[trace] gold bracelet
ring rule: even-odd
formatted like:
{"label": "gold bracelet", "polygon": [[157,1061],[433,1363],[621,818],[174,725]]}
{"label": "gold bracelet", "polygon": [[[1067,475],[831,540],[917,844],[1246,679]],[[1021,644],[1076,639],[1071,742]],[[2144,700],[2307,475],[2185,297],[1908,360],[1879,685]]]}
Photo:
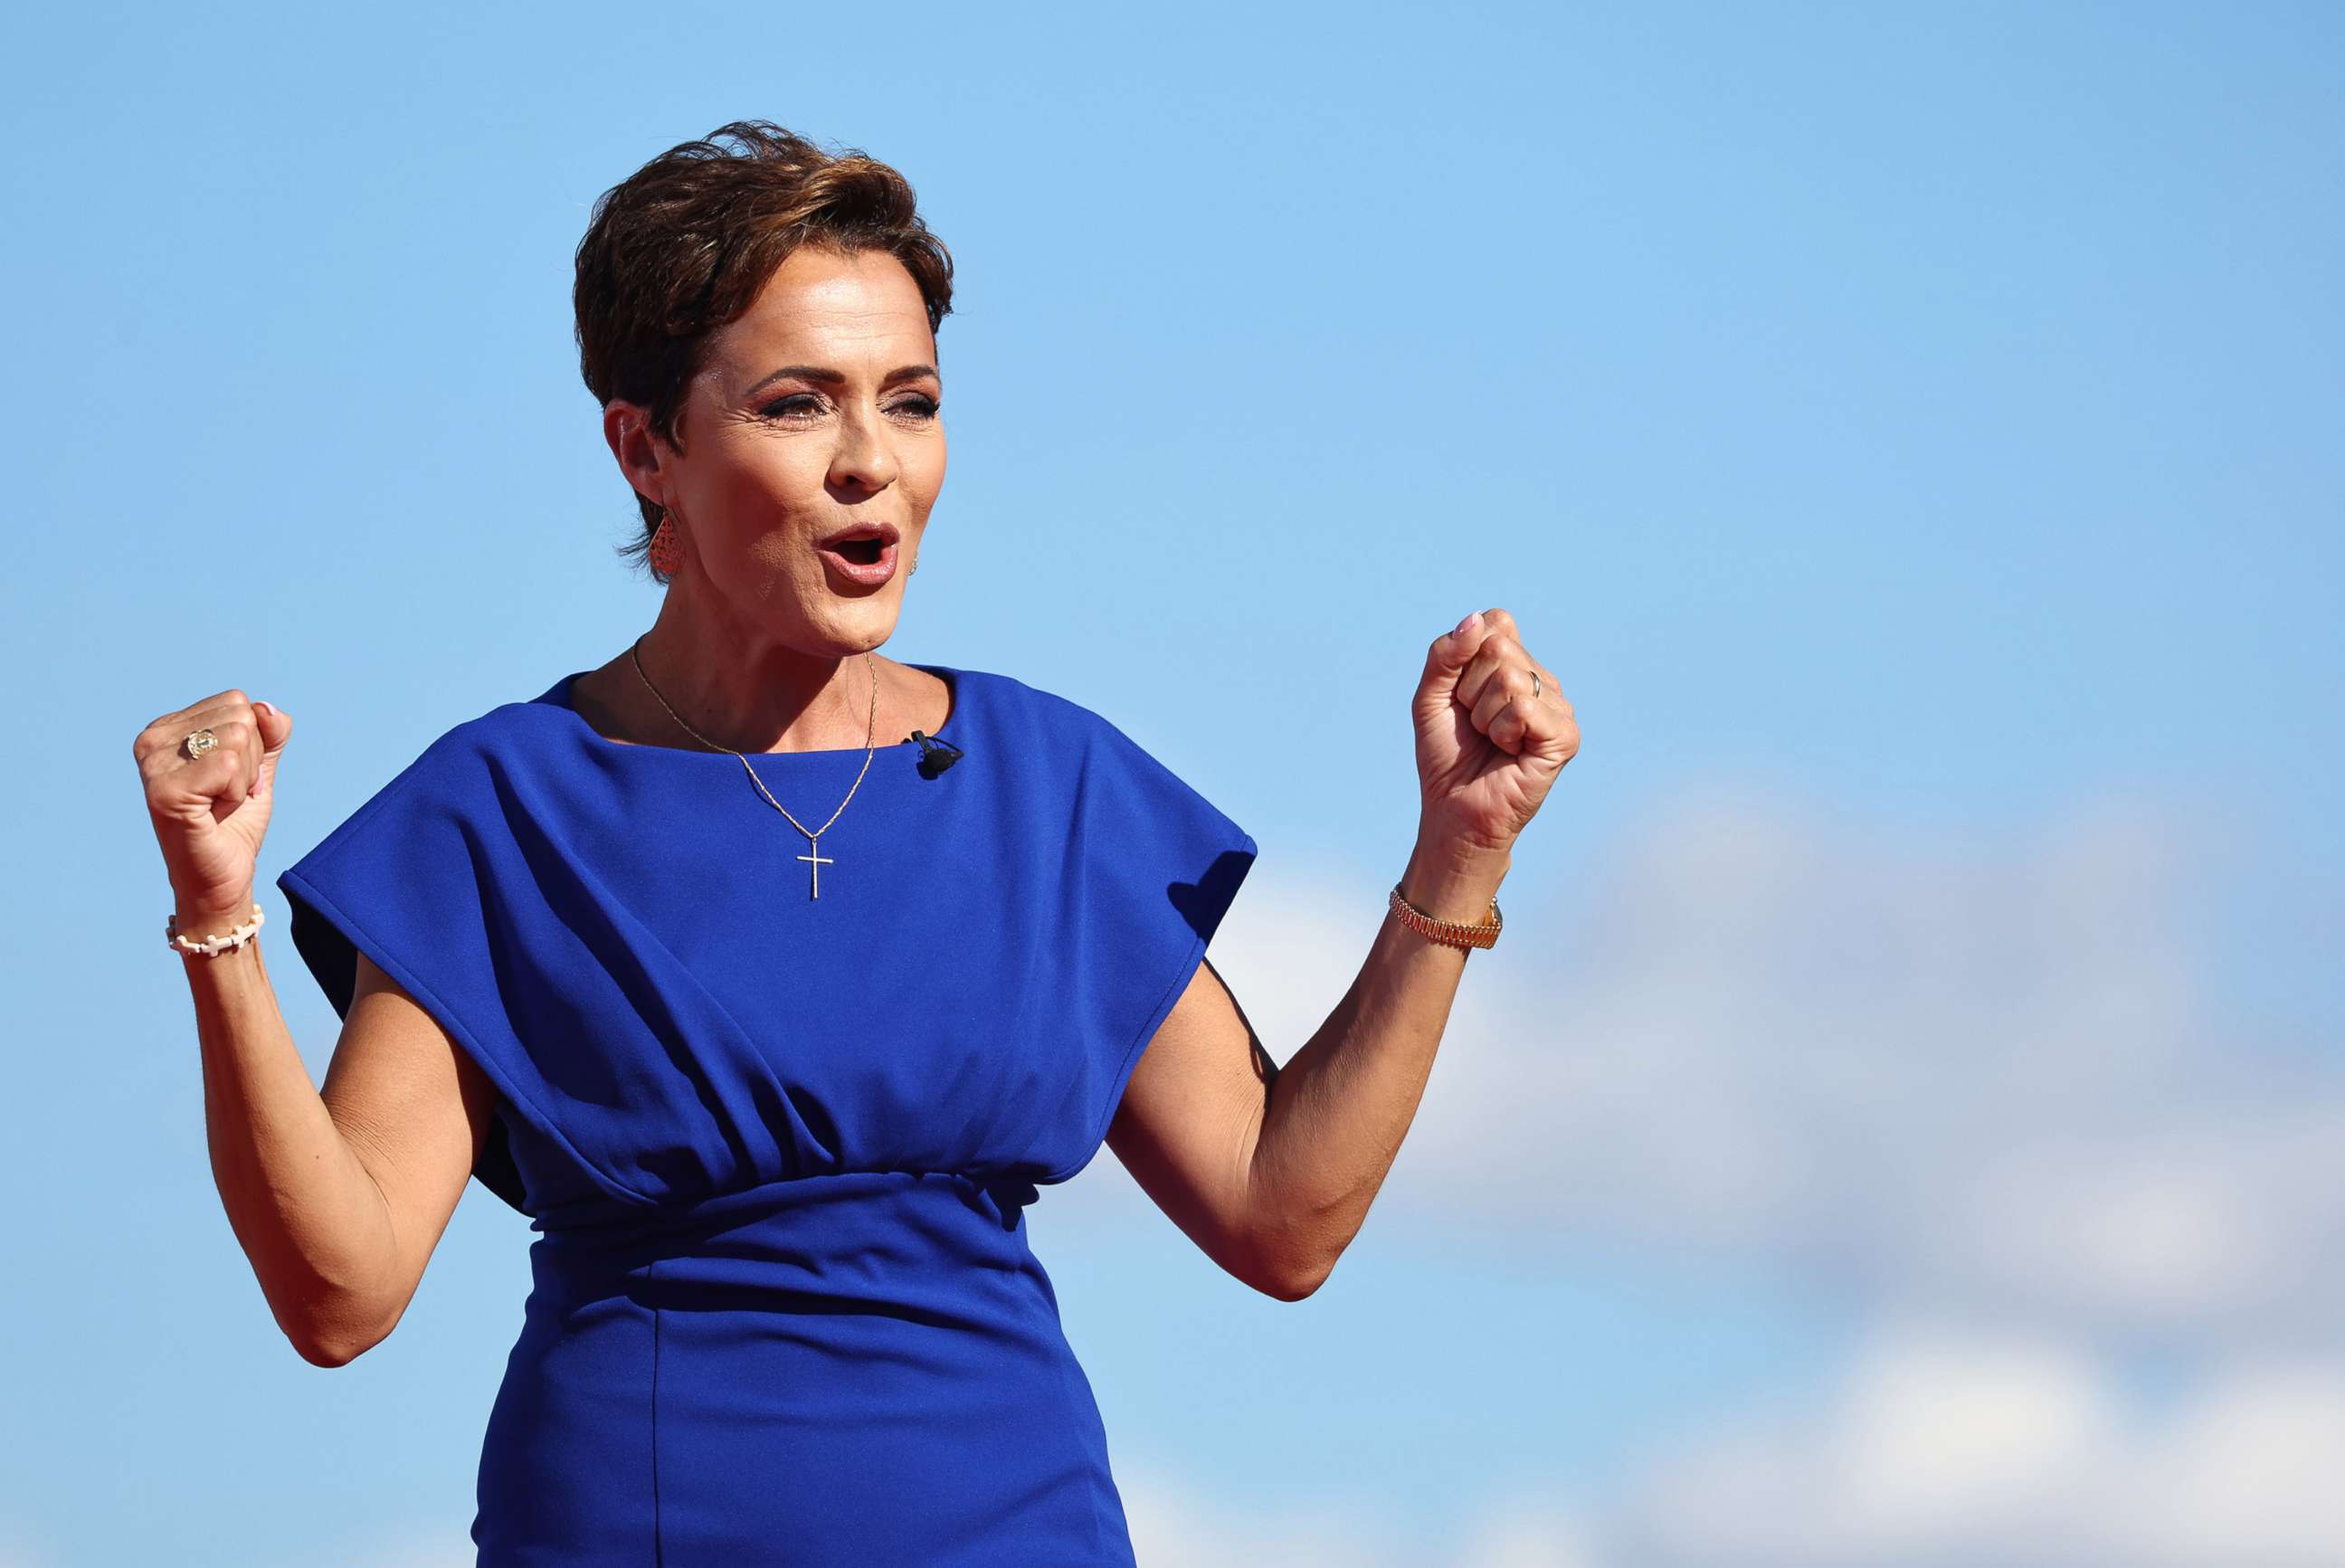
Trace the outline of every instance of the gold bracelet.
{"label": "gold bracelet", "polygon": [[1404,925],[1438,943],[1462,949],[1488,948],[1493,946],[1503,926],[1503,918],[1495,895],[1490,901],[1488,920],[1480,925],[1438,921],[1416,909],[1403,895],[1398,881],[1390,891],[1389,912]]}

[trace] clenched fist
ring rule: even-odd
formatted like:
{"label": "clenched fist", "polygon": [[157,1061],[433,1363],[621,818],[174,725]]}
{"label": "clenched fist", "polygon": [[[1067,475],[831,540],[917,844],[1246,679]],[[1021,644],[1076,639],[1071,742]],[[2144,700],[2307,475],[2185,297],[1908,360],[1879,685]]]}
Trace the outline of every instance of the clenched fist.
{"label": "clenched fist", "polygon": [[[275,776],[293,724],[289,717],[265,703],[254,704],[241,689],[230,689],[157,718],[139,732],[133,748],[152,822],[182,916],[239,922],[250,910],[259,852],[271,813]],[[184,744],[190,733],[208,728],[218,744],[191,759]]]}
{"label": "clenched fist", "polygon": [[1474,615],[1431,643],[1413,707],[1422,802],[1420,842],[1462,854],[1505,853],[1538,809],[1556,779],[1579,749],[1580,736],[1572,704],[1563,697],[1552,672],[1529,656],[1509,611],[1497,608]]}

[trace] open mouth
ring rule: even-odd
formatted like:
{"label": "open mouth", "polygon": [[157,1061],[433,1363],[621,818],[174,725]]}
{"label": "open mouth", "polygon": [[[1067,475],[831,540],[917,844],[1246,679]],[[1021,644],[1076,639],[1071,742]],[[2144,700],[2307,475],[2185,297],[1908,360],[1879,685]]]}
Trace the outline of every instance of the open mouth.
{"label": "open mouth", "polygon": [[876,535],[862,535],[839,540],[827,546],[848,562],[859,565],[875,565],[879,563],[884,548],[884,541]]}

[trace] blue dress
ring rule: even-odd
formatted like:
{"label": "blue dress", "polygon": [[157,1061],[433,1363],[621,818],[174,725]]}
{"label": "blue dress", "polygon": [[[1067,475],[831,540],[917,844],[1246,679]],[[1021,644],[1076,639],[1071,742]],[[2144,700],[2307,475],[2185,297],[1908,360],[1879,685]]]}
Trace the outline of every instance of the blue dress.
{"label": "blue dress", "polygon": [[[296,950],[345,1016],[361,950],[427,1009],[497,1086],[496,1123],[474,1175],[531,1219],[533,1286],[484,1436],[472,1535],[482,1568],[1078,1568],[1134,1563],[1092,1390],[1062,1332],[1051,1282],[1030,1247],[1026,1209],[1094,1157],[1137,1059],[1182,992],[1257,852],[1251,836],[1102,717],[1006,675],[923,664],[953,691],[941,737],[964,756],[939,772],[916,741],[883,746],[810,862],[808,840],[759,795],[733,754],[608,741],[567,700],[573,676],[452,728],[279,877]],[[866,763],[861,748],[750,757],[764,786],[809,828],[827,822]]]}

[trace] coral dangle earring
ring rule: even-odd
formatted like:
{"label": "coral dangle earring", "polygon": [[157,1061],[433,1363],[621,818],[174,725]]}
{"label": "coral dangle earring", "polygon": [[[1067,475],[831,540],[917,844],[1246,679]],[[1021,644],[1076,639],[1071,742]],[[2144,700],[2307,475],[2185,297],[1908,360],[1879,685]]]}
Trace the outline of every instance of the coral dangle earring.
{"label": "coral dangle earring", "polygon": [[647,558],[654,570],[665,578],[673,578],[682,568],[683,555],[671,516],[664,516],[648,547]]}

